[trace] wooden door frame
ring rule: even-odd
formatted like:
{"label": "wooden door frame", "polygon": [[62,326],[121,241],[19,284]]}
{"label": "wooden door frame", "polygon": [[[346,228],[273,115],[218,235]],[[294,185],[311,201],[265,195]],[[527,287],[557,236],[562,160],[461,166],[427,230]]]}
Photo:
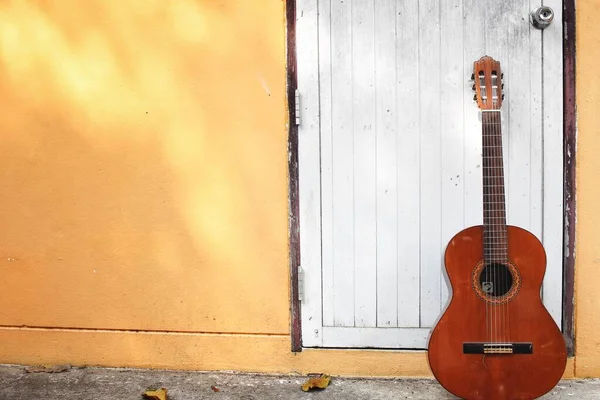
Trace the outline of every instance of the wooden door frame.
{"label": "wooden door frame", "polygon": [[[574,322],[574,281],[576,202],[575,196],[576,162],[576,108],[575,65],[576,61],[575,24],[575,0],[563,0],[562,20],[563,28],[563,170],[564,181],[563,204],[563,281],[562,326],[569,356],[573,357],[575,349]],[[288,186],[290,270],[291,352],[302,352],[301,321],[298,279],[298,268],[300,264],[299,185],[298,140],[298,127],[295,123],[295,92],[297,88],[296,25],[296,0],[286,0],[287,86],[288,128]]]}

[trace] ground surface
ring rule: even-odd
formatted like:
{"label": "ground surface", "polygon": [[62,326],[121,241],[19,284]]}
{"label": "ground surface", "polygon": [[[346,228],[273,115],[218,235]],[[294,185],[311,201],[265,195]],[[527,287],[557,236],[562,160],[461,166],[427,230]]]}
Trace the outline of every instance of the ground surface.
{"label": "ground surface", "polygon": [[[91,368],[71,368],[59,373],[63,368],[55,369],[55,373],[41,372],[26,372],[24,367],[14,366],[0,366],[0,400],[84,400],[140,400],[144,391],[149,388],[167,387],[169,400],[185,400],[208,399],[220,400],[231,399],[239,400],[280,399],[290,400],[303,399],[330,399],[334,400],[349,399],[454,399],[434,381],[426,379],[350,379],[333,377],[330,385],[327,389],[317,392],[305,393],[300,388],[306,377],[296,376],[272,376],[226,373],[213,373]],[[572,399],[585,400],[600,399],[600,380],[564,380],[549,394],[543,399]],[[215,392],[210,386],[216,387],[219,391]]]}

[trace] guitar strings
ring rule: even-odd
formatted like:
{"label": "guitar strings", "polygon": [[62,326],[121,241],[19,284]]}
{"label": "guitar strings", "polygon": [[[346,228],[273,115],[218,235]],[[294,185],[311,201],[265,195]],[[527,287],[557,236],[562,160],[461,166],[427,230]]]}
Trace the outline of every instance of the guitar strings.
{"label": "guitar strings", "polygon": [[[501,122],[501,113],[496,109],[482,113],[484,148],[484,168],[486,168],[485,181],[486,220],[484,235],[484,265],[486,269],[485,277],[488,294],[493,299],[506,295],[510,289],[507,273],[509,273],[507,254],[507,236],[505,220],[505,201],[502,153]],[[509,317],[506,301],[487,301],[486,308],[486,324],[491,343],[508,343],[507,321]]]}

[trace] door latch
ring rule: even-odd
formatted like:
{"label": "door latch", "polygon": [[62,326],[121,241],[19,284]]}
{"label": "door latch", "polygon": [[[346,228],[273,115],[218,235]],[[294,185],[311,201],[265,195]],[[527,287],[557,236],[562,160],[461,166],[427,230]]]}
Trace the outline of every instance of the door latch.
{"label": "door latch", "polygon": [[551,7],[545,6],[541,6],[534,10],[530,12],[530,21],[533,26],[538,29],[542,30],[548,27],[551,23],[554,17],[554,13]]}

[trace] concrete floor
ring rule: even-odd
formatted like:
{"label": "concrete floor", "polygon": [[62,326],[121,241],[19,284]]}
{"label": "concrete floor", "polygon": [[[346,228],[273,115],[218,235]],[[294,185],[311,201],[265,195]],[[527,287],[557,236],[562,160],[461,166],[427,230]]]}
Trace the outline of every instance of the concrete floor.
{"label": "concrete floor", "polygon": [[[289,400],[304,399],[331,399],[335,400],[348,399],[454,399],[436,381],[428,379],[354,379],[333,377],[331,384],[327,389],[317,392],[304,393],[300,387],[307,377],[299,376],[274,376],[228,373],[215,373],[95,368],[70,368],[63,372],[26,372],[23,366],[0,366],[0,400],[32,400],[36,399],[51,400],[113,400],[141,400],[143,392],[149,388],[167,387],[169,400],[226,399],[238,400],[281,399]],[[562,380],[553,391],[542,399],[570,399],[585,400],[600,399],[600,380]],[[218,388],[220,392],[214,392],[211,386]]]}

